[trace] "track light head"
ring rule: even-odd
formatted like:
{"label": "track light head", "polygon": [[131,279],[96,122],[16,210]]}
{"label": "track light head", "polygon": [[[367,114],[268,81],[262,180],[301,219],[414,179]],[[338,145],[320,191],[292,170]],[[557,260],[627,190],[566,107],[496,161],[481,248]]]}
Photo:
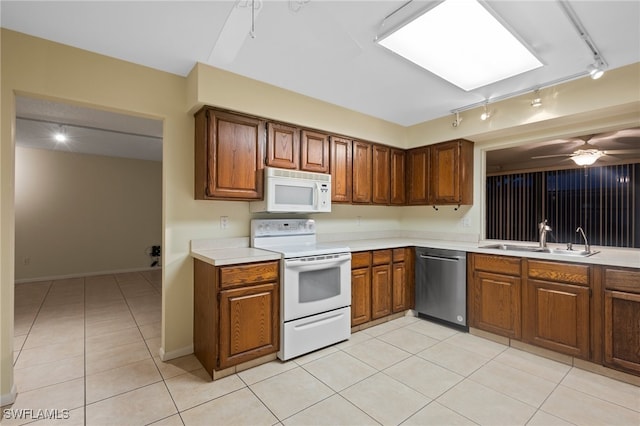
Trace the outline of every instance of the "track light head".
{"label": "track light head", "polygon": [[482,121],[485,121],[491,117],[491,113],[488,109],[488,103],[487,101],[484,105],[484,110],[480,117]]}
{"label": "track light head", "polygon": [[455,119],[452,124],[452,127],[457,128],[460,124],[462,120],[463,119],[459,116],[459,112],[455,112]]}
{"label": "track light head", "polygon": [[531,102],[531,106],[535,108],[542,106],[542,103],[539,92],[539,88],[534,91],[534,97]]}

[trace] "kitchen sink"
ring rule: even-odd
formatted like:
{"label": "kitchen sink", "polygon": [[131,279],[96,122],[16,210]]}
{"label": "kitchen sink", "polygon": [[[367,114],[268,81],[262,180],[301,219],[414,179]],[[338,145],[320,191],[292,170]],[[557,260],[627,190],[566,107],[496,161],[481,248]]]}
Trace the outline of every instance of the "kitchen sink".
{"label": "kitchen sink", "polygon": [[554,248],[544,248],[537,246],[526,246],[506,244],[493,244],[491,245],[482,246],[479,248],[495,249],[507,251],[524,252],[546,253],[563,256],[586,257],[599,253],[599,251],[573,250]]}
{"label": "kitchen sink", "polygon": [[583,250],[579,250],[557,249],[551,249],[550,252],[552,254],[556,254],[565,256],[586,257],[599,253],[599,251],[595,251],[593,250],[589,251]]}
{"label": "kitchen sink", "polygon": [[551,251],[547,248],[542,248],[538,246],[526,246],[503,244],[494,244],[481,247],[479,248],[496,249],[508,251],[536,252],[548,253]]}

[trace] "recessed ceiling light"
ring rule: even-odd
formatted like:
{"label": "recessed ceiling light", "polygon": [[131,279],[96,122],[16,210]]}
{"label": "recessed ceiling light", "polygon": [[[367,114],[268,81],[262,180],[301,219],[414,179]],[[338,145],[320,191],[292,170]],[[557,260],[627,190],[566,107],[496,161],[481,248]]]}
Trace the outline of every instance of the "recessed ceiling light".
{"label": "recessed ceiling light", "polygon": [[67,140],[67,136],[65,130],[63,126],[60,126],[58,130],[55,132],[53,136],[55,141],[58,142],[66,142]]}
{"label": "recessed ceiling light", "polygon": [[446,0],[401,27],[377,40],[379,44],[461,88],[468,91],[538,68],[543,65],[523,43],[476,0]]}

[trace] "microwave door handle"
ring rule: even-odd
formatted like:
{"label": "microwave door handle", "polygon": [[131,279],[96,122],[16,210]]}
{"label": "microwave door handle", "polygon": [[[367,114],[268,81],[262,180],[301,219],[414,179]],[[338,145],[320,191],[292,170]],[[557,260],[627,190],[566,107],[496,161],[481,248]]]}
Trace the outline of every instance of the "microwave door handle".
{"label": "microwave door handle", "polygon": [[318,182],[315,182],[314,187],[314,209],[317,210],[319,206],[318,205],[319,201],[320,185]]}

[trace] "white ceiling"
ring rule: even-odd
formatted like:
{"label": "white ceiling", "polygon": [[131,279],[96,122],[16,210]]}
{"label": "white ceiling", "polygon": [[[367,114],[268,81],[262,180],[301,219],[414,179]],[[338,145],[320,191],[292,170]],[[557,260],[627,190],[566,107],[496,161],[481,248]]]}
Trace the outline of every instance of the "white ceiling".
{"label": "white ceiling", "polygon": [[[312,0],[298,1],[254,0],[259,6],[255,23],[255,39],[248,36],[251,26],[249,0],[222,1],[15,1],[2,0],[0,4],[0,22],[3,27],[176,74],[187,75],[196,62],[206,63],[242,75],[402,125],[410,125],[445,116],[454,110],[585,73],[587,66],[593,62],[593,56],[556,0],[500,0],[483,2],[524,41],[545,64],[542,68],[468,92],[457,87],[391,53],[374,42],[375,36],[383,30],[393,28],[401,19],[438,2],[414,0],[382,25],[384,18],[402,6],[406,1],[336,1]],[[568,1],[611,69],[640,61],[640,0],[607,1]]]}
{"label": "white ceiling", "polygon": [[[487,1],[487,5],[529,45],[546,66],[507,80],[467,92],[411,64],[376,44],[373,39],[380,31],[383,19],[406,1],[334,1],[312,0],[307,2],[255,0],[260,6],[255,25],[255,39],[248,36],[251,25],[249,12],[245,21],[225,23],[235,5],[251,4],[251,0],[229,1],[12,1],[2,0],[1,23],[3,27],[180,75],[187,75],[197,61],[205,63],[357,111],[403,125],[410,125],[444,116],[454,110],[482,101],[584,72],[593,61],[593,56],[557,2],[550,0],[517,0]],[[614,1],[569,1],[611,69],[640,61],[640,0]],[[416,0],[386,22],[385,28],[390,28],[400,18],[432,5],[433,1]],[[228,55],[218,55],[220,49]]]}

